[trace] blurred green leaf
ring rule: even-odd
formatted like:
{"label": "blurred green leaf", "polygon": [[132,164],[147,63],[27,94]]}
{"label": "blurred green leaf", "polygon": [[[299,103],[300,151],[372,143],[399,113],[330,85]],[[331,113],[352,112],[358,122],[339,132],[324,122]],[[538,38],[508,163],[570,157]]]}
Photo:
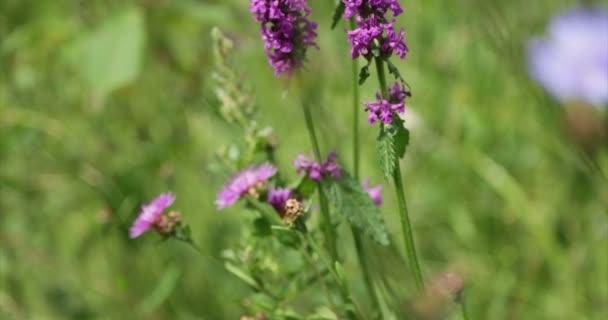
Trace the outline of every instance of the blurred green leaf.
{"label": "blurred green leaf", "polygon": [[333,30],[337,25],[341,19],[343,15],[345,8],[345,7],[344,3],[340,0],[338,0],[338,2],[335,9],[333,14],[332,19],[331,29]]}
{"label": "blurred green leaf", "polygon": [[360,229],[367,235],[381,245],[389,245],[388,234],[383,219],[379,210],[370,197],[356,180],[351,177],[345,172],[343,172],[343,177],[337,180],[331,179],[325,179],[321,181],[321,186],[333,207],[348,220],[351,224]]}
{"label": "blurred green leaf", "polygon": [[83,35],[74,43],[69,52],[72,63],[75,69],[90,88],[93,94],[102,98],[117,89],[134,81],[141,69],[145,39],[144,15],[137,7],[131,7],[112,16],[96,29]]}
{"label": "blurred green leaf", "polygon": [[158,281],[156,288],[146,297],[145,297],[140,306],[140,309],[145,313],[153,311],[167,300],[176,287],[178,283],[181,273],[180,269],[176,265],[171,265],[163,274],[161,278]]}

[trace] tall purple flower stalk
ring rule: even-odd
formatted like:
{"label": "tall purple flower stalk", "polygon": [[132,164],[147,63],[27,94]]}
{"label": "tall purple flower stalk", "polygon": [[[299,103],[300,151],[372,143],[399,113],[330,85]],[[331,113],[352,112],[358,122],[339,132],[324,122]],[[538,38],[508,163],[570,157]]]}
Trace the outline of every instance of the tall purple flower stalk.
{"label": "tall purple flower stalk", "polygon": [[355,59],[362,56],[369,60],[378,55],[387,58],[395,53],[402,59],[406,59],[406,54],[409,50],[404,40],[405,31],[402,29],[398,32],[395,31],[395,19],[389,20],[387,17],[387,12],[392,11],[393,17],[396,17],[403,12],[397,0],[341,0],[345,5],[344,19],[349,19],[354,16],[357,28],[353,30],[347,31],[348,39],[351,46],[351,58]]}
{"label": "tall purple flower stalk", "polygon": [[244,196],[247,194],[254,196],[258,195],[257,190],[266,186],[266,181],[277,173],[277,169],[270,164],[266,163],[256,168],[253,166],[237,174],[227,183],[222,191],[217,195],[216,204],[217,208],[221,210],[234,204]]}
{"label": "tall purple flower stalk", "polygon": [[380,92],[376,94],[377,101],[364,103],[366,110],[368,113],[368,124],[374,124],[378,119],[384,124],[391,124],[393,120],[393,113],[403,114],[405,110],[405,98],[410,96],[409,92],[403,89],[399,82],[395,82],[392,88],[389,88],[389,100],[382,99]]}
{"label": "tall purple flower stalk", "polygon": [[608,9],[587,7],[568,10],[556,16],[549,25],[549,37],[542,39],[536,39],[530,42],[528,54],[530,71],[533,78],[537,81],[553,96],[559,101],[564,102],[582,101],[598,107],[606,108],[608,104]]}
{"label": "tall purple flower stalk", "polygon": [[294,161],[293,164],[296,169],[298,174],[302,174],[303,173],[307,174],[310,179],[316,181],[320,181],[324,177],[331,177],[337,179],[341,177],[341,171],[340,167],[337,163],[337,156],[335,152],[331,152],[323,163],[320,164],[314,161],[307,158],[303,154],[299,154],[297,160]]}
{"label": "tall purple flower stalk", "polygon": [[291,75],[294,70],[301,67],[306,57],[306,52],[309,47],[319,47],[315,43],[317,24],[309,20],[309,15],[313,12],[307,5],[307,0],[251,0],[250,10],[254,15],[254,21],[261,23],[261,37],[265,42],[264,47],[269,63],[275,71],[275,76],[279,76],[282,74]]}

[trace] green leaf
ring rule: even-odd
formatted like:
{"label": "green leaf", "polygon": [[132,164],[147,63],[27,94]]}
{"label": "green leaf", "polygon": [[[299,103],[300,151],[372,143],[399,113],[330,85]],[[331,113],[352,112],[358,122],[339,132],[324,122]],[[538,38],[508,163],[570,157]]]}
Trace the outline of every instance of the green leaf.
{"label": "green leaf", "polygon": [[334,208],[341,214],[354,226],[380,244],[385,245],[389,244],[388,234],[379,209],[358,182],[351,177],[345,172],[343,172],[343,177],[337,180],[331,179],[323,179],[321,182],[321,188]]}
{"label": "green leaf", "polygon": [[377,139],[377,148],[381,167],[386,180],[390,181],[397,164],[397,154],[394,135],[389,132],[387,128],[383,128],[380,133]]}
{"label": "green leaf", "polygon": [[339,1],[334,11],[334,13],[332,19],[331,29],[333,30],[341,19],[343,15],[345,8],[345,6],[343,2],[339,0]]}
{"label": "green leaf", "polygon": [[305,198],[309,198],[315,192],[317,187],[317,183],[308,178],[307,175],[302,175],[294,182],[287,186],[287,188],[293,190],[300,195]]}
{"label": "green leaf", "polygon": [[246,272],[234,265],[226,261],[225,266],[226,270],[230,272],[234,275],[253,288],[259,290],[260,286],[257,281]]}
{"label": "green leaf", "polygon": [[392,118],[394,119],[393,123],[389,129],[394,138],[395,151],[398,157],[402,159],[406,152],[407,147],[409,143],[410,134],[409,130],[405,128],[403,124],[403,120],[399,119],[396,115]]}
{"label": "green leaf", "polygon": [[272,234],[272,231],[271,226],[267,219],[264,217],[257,217],[253,222],[253,226],[254,230],[253,235],[259,237],[266,237]]}
{"label": "green leaf", "polygon": [[181,276],[181,272],[179,268],[172,264],[163,274],[157,282],[157,284],[153,291],[143,300],[140,306],[141,310],[146,313],[151,312],[163,304],[172,293],[176,287]]}
{"label": "green leaf", "polygon": [[93,93],[99,97],[104,97],[119,88],[132,82],[138,75],[141,68],[142,58],[144,51],[145,33],[144,14],[136,7],[131,7],[120,12],[111,17],[96,29],[80,37],[73,45],[70,52],[74,68],[89,87]]}
{"label": "green leaf", "polygon": [[369,70],[369,65],[366,65],[360,69],[359,76],[359,85],[365,84],[364,83],[370,75]]}
{"label": "green leaf", "polygon": [[398,69],[389,59],[386,59],[387,64],[389,71],[389,73],[394,75],[395,79],[402,79],[402,78]]}

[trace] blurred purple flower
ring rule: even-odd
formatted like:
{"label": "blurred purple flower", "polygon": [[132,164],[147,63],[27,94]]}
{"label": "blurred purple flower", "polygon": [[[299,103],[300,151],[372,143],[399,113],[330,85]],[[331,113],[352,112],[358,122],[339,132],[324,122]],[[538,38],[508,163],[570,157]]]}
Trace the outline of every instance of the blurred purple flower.
{"label": "blurred purple flower", "polygon": [[297,171],[298,175],[303,173],[307,174],[310,179],[315,181],[319,181],[325,176],[329,176],[336,179],[341,177],[341,171],[340,167],[337,163],[337,156],[335,152],[331,152],[324,163],[320,164],[314,161],[308,159],[302,154],[298,154],[298,159],[293,162],[293,164]]}
{"label": "blurred purple flower", "polygon": [[267,198],[267,202],[282,216],[285,210],[285,204],[289,199],[293,197],[292,191],[288,189],[283,189],[277,188],[279,189],[270,189]]}
{"label": "blurred purple flower", "polygon": [[405,110],[405,98],[410,96],[409,92],[404,90],[398,82],[395,82],[392,88],[389,88],[389,100],[382,99],[380,93],[376,94],[377,101],[371,102],[365,102],[364,104],[368,113],[368,124],[374,124],[378,119],[384,124],[391,124],[393,120],[393,113],[403,114]]}
{"label": "blurred purple flower", "polygon": [[405,59],[408,48],[404,41],[404,37],[405,31],[396,32],[394,28],[395,20],[389,21],[386,15],[389,10],[393,12],[393,18],[399,15],[403,12],[397,0],[341,0],[345,5],[344,19],[355,17],[357,28],[353,30],[347,31],[348,40],[351,46],[351,58],[355,59],[362,55],[369,61],[373,56],[372,50],[378,49],[380,55],[386,58],[390,57],[394,51],[401,59]]}
{"label": "blurred purple flower", "polygon": [[549,26],[549,38],[535,39],[529,42],[528,51],[529,69],[532,76],[538,82],[553,96],[561,102],[582,101],[598,107],[606,107],[608,103],[608,8],[592,8],[573,8],[554,17]]}
{"label": "blurred purple flower", "polygon": [[149,203],[142,206],[141,210],[138,216],[129,231],[130,237],[132,239],[138,237],[145,232],[154,226],[154,225],[162,215],[164,210],[168,207],[172,205],[175,199],[174,195],[170,193],[164,193]]}
{"label": "blurred purple flower", "polygon": [[264,185],[266,181],[277,173],[277,169],[270,164],[266,163],[257,168],[253,166],[237,174],[226,184],[224,188],[217,196],[216,205],[219,211],[234,204],[246,194]]}
{"label": "blurred purple flower", "polygon": [[275,71],[275,77],[283,73],[289,76],[296,69],[301,68],[308,47],[318,47],[315,42],[317,24],[310,21],[307,17],[312,13],[312,9],[307,7],[307,0],[251,0],[250,10],[254,15],[254,20],[261,23],[261,37],[265,42],[264,47],[269,63]]}
{"label": "blurred purple flower", "polygon": [[381,192],[383,187],[380,183],[375,187],[371,188],[369,185],[369,179],[365,179],[363,183],[363,189],[368,193],[370,197],[373,201],[376,206],[380,206],[382,203],[382,199]]}

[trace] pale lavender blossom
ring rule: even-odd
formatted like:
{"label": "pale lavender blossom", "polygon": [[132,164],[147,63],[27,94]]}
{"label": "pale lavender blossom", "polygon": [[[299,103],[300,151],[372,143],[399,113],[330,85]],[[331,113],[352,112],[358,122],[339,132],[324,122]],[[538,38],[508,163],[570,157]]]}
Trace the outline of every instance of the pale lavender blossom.
{"label": "pale lavender blossom", "polygon": [[277,173],[277,169],[270,164],[266,163],[256,168],[253,166],[235,175],[225,186],[221,192],[217,194],[216,205],[219,211],[234,204],[245,195],[249,193],[255,194],[256,189],[265,186],[267,180],[272,177]]}
{"label": "pale lavender blossom", "polygon": [[554,17],[548,27],[548,37],[530,41],[528,48],[529,69],[533,78],[541,84],[550,94],[562,103],[577,101],[582,101],[597,107],[606,108],[608,104],[608,8],[583,7],[568,10]]}
{"label": "pale lavender blossom", "polygon": [[138,216],[129,231],[130,238],[135,238],[139,236],[147,231],[152,228],[162,215],[164,210],[168,207],[172,205],[175,199],[174,195],[170,193],[164,193],[149,203],[142,206],[141,210]]}
{"label": "pale lavender blossom", "polygon": [[374,54],[374,50],[377,50],[381,57],[388,58],[394,53],[402,59],[406,59],[406,55],[409,50],[404,40],[405,31],[402,29],[397,33],[394,28],[395,20],[388,20],[387,15],[388,11],[392,11],[394,18],[403,12],[397,0],[341,0],[345,5],[344,19],[348,19],[354,16],[357,27],[356,29],[347,31],[347,37],[351,47],[351,58],[355,59],[362,56],[369,60],[373,58]]}
{"label": "pale lavender blossom", "polygon": [[316,181],[320,181],[324,177],[331,177],[337,179],[341,177],[341,171],[340,167],[337,162],[337,156],[335,152],[331,152],[323,163],[320,164],[314,161],[307,158],[303,154],[299,154],[297,160],[294,161],[293,164],[297,171],[299,175],[303,173],[307,174],[310,179]]}
{"label": "pale lavender blossom", "polygon": [[283,189],[279,188],[275,189],[274,188],[269,190],[267,197],[267,202],[281,215],[283,215],[285,210],[285,205],[288,199],[293,198],[293,192],[289,189]]}
{"label": "pale lavender blossom", "polygon": [[393,113],[402,114],[405,112],[405,99],[410,96],[410,93],[403,88],[398,82],[395,82],[393,87],[389,88],[389,100],[383,99],[379,93],[376,94],[377,100],[372,102],[365,102],[364,104],[368,113],[368,124],[374,124],[378,119],[384,124],[391,124],[393,121]]}
{"label": "pale lavender blossom", "polygon": [[365,179],[363,183],[363,188],[368,194],[376,206],[380,206],[382,203],[382,198],[381,193],[383,185],[379,184],[372,188],[369,184],[369,179]]}
{"label": "pale lavender blossom", "polygon": [[264,47],[269,63],[275,71],[275,76],[282,74],[290,75],[296,69],[300,68],[305,60],[306,52],[309,47],[317,47],[315,41],[317,24],[312,22],[308,18],[312,11],[307,5],[307,0],[251,0],[250,10],[254,15],[254,20],[261,23],[261,37],[265,42]]}

